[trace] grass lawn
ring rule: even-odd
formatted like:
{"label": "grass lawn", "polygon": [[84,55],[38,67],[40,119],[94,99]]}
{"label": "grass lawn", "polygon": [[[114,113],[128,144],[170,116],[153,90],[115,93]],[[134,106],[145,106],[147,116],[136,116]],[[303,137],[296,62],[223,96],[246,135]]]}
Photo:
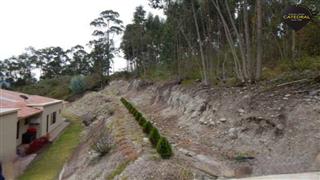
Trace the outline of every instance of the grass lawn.
{"label": "grass lawn", "polygon": [[46,149],[34,160],[23,174],[17,179],[22,180],[52,180],[57,179],[58,175],[62,168],[64,164],[68,159],[72,153],[74,149],[79,143],[79,136],[82,129],[81,122],[79,118],[73,115],[68,113],[64,113],[64,116],[72,122],[65,130],[63,134]]}

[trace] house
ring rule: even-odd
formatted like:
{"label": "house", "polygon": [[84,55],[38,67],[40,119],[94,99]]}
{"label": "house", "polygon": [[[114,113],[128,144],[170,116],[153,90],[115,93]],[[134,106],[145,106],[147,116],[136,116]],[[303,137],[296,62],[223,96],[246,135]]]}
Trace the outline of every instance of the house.
{"label": "house", "polygon": [[49,134],[54,133],[63,122],[61,114],[63,106],[63,101],[41,96],[35,95],[30,95],[22,93],[6,90],[0,89],[0,162],[3,161],[14,158],[16,154],[16,148],[20,145],[25,142],[26,133],[28,129],[32,128],[35,132],[34,138],[38,138]]}

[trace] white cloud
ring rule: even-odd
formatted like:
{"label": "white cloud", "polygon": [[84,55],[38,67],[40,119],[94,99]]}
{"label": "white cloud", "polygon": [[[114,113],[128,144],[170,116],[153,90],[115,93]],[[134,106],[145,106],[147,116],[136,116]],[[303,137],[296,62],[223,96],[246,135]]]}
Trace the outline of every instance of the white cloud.
{"label": "white cloud", "polygon": [[[0,0],[0,60],[23,52],[26,47],[31,46],[38,48],[42,48],[50,46],[60,46],[64,48],[69,48],[78,44],[84,45],[93,38],[91,36],[92,30],[89,25],[92,20],[98,16],[101,11],[111,9],[120,12],[120,19],[124,21],[124,24],[128,24],[132,21],[133,13],[138,5],[144,5],[145,10],[150,11],[155,14],[162,15],[160,11],[155,11],[148,6],[148,0],[26,0]],[[126,64],[122,58],[116,58],[114,61],[116,62],[115,69],[122,69]]]}

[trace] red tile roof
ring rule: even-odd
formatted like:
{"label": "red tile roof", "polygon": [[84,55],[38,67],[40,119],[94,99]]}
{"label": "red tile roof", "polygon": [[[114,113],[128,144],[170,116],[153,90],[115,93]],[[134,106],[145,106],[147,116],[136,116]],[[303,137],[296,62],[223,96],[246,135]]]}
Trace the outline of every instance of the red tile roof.
{"label": "red tile roof", "polygon": [[[39,105],[40,106],[44,104],[56,102],[59,100],[40,96],[36,95],[30,95],[22,93],[11,91],[0,89],[0,108],[18,108],[18,115],[19,119],[21,119],[29,117],[38,114],[42,112],[42,110],[31,106],[35,105]],[[27,98],[25,100],[24,96],[25,97]]]}

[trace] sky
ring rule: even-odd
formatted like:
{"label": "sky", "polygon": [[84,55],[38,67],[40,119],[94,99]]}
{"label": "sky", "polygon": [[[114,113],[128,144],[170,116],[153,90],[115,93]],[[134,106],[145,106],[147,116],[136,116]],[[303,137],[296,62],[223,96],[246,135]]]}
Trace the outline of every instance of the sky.
{"label": "sky", "polygon": [[[72,47],[78,44],[85,46],[92,38],[92,29],[89,24],[94,19],[98,16],[100,12],[111,9],[120,13],[120,18],[124,23],[124,25],[131,23],[136,6],[142,5],[146,11],[163,17],[162,12],[153,9],[148,6],[148,0],[0,0],[0,60],[22,53],[26,47],[32,46],[38,49],[53,46],[59,46],[65,49]],[[125,60],[121,56],[114,59],[115,64],[114,65],[115,70],[120,70],[124,68],[126,64]]]}

